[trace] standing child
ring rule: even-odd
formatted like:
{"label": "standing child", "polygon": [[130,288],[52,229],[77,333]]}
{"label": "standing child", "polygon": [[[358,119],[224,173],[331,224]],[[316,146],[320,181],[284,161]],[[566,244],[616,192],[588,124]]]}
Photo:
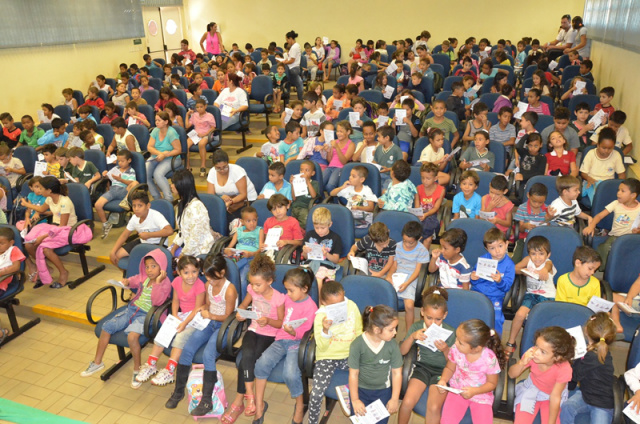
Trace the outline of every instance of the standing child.
{"label": "standing child", "polygon": [[269,180],[262,189],[257,199],[268,199],[275,194],[281,194],[289,200],[292,200],[292,187],[290,183],[284,180],[285,168],[284,164],[281,162],[273,162],[268,169],[268,174]]}
{"label": "standing child", "polygon": [[331,141],[330,148],[327,152],[327,158],[328,164],[327,168],[323,170],[323,180],[326,191],[331,192],[338,186],[343,167],[351,160],[355,150],[355,144],[349,139],[353,131],[349,121],[341,121],[336,124],[336,140]]}
{"label": "standing child", "polygon": [[601,285],[599,280],[593,276],[600,266],[601,260],[600,256],[593,248],[586,246],[579,246],[575,251],[573,255],[572,262],[574,267],[573,271],[560,276],[557,281],[556,301],[574,303],[586,306],[593,296],[599,297],[601,293]]}
{"label": "standing child", "polygon": [[[462,390],[461,394],[447,393],[444,389],[438,388],[439,393],[446,396],[442,410],[442,422],[449,423],[459,423],[470,408],[473,423],[485,424],[493,422],[493,412],[494,390],[498,383],[498,375],[507,362],[503,351],[498,333],[489,327],[481,320],[474,319],[463,322],[456,330],[456,341],[449,351],[447,364],[443,371],[438,384]],[[435,411],[439,405],[434,405]]]}
{"label": "standing child", "polygon": [[[482,207],[481,211],[485,212],[494,213],[494,217],[486,220],[493,224],[499,229],[506,234],[511,227],[512,223],[514,205],[506,196],[509,190],[509,185],[507,179],[502,175],[496,175],[490,182],[489,194],[482,197]],[[479,215],[475,218],[480,218]]]}
{"label": "standing child", "polygon": [[440,240],[440,248],[432,251],[432,256],[429,265],[429,273],[439,272],[440,283],[439,286],[449,289],[460,289],[469,290],[470,286],[470,277],[472,270],[462,253],[464,252],[467,241],[467,234],[463,229],[453,228],[446,231],[442,236]]}
{"label": "standing child", "polygon": [[575,345],[575,340],[564,328],[553,326],[537,330],[534,337],[535,345],[525,352],[520,360],[509,368],[509,377],[514,379],[520,376],[529,367],[530,373],[527,379],[519,383],[516,388],[515,413],[515,423],[532,423],[539,412],[542,423],[560,423],[561,404],[566,398],[567,383],[572,379],[572,370],[570,362],[574,355]]}
{"label": "standing child", "polygon": [[273,76],[273,84],[274,88],[273,92],[274,102],[273,113],[279,113],[282,109],[280,104],[282,100],[283,94],[288,95],[288,78],[285,72],[285,65],[279,63],[277,67],[277,72]]}
{"label": "standing child", "polygon": [[427,250],[430,248],[433,237],[438,235],[441,225],[438,218],[438,214],[444,198],[445,192],[444,187],[438,183],[438,168],[435,164],[426,162],[422,164],[420,171],[422,184],[417,187],[417,193],[415,196],[415,202],[414,207],[422,209],[423,213],[419,218],[422,222],[423,236],[422,242]]}
{"label": "standing child", "polygon": [[416,188],[409,178],[411,174],[411,167],[405,160],[398,160],[393,165],[390,172],[391,178],[391,183],[386,191],[378,200],[378,205],[381,209],[388,210],[394,210],[407,212],[414,203],[417,192]]}
{"label": "standing child", "polygon": [[192,109],[188,111],[186,117],[186,127],[188,128],[193,125],[194,129],[199,140],[196,143],[190,136],[187,140],[187,155],[192,145],[197,144],[200,158],[200,177],[206,177],[206,166],[205,168],[207,148],[209,140],[216,128],[216,121],[212,114],[206,111],[206,101],[200,98],[195,101],[195,113]]}
{"label": "standing child", "polygon": [[251,206],[246,206],[241,211],[241,215],[242,225],[234,233],[228,247],[224,249],[224,254],[231,257],[241,255],[236,264],[240,274],[241,286],[244,292],[248,284],[247,276],[249,271],[249,266],[251,259],[259,253],[259,246],[264,242],[265,234],[262,227],[258,227],[258,215],[256,209]]}
{"label": "standing child", "polygon": [[560,196],[549,205],[545,218],[549,225],[571,227],[575,224],[576,218],[581,218],[588,221],[588,225],[591,225],[592,217],[583,212],[580,207],[577,200],[580,193],[580,181],[575,177],[569,175],[556,178],[556,188]]}
{"label": "standing child", "polygon": [[[103,233],[102,238],[104,239],[112,228],[114,224],[108,221],[103,207],[110,201],[121,201],[127,197],[130,189],[135,185],[136,179],[136,172],[131,166],[131,162],[133,157],[130,151],[124,149],[117,152],[117,160],[118,172],[112,172],[110,176],[108,171],[103,172],[103,177],[109,177],[112,181],[111,186],[108,191],[101,196],[95,203],[96,212],[103,226]],[[83,159],[84,153],[81,158],[75,148],[68,153],[76,155],[70,159],[74,165],[74,170],[81,162],[88,163]]]}
{"label": "standing child", "polygon": [[[354,415],[365,415],[367,406],[379,399],[386,407],[389,413],[393,414],[398,411],[399,399],[402,381],[402,370],[403,360],[398,345],[394,340],[398,323],[398,319],[396,311],[387,305],[365,306],[362,320],[364,332],[351,343],[348,360],[349,374],[349,391]],[[377,423],[387,424],[389,418],[385,418]]]}
{"label": "standing child", "polygon": [[375,205],[377,198],[370,188],[364,184],[368,175],[368,171],[366,167],[358,165],[352,168],[349,177],[342,186],[338,187],[331,191],[330,195],[339,197],[346,202],[346,207],[351,210],[356,228],[366,228],[370,226],[372,222]]}
{"label": "standing child", "polygon": [[[425,390],[428,390],[427,411],[427,422],[440,422],[440,413],[439,408],[444,401],[444,395],[439,392],[435,386],[439,381],[445,367],[451,346],[456,342],[455,329],[443,321],[448,313],[448,293],[444,288],[430,287],[423,295],[423,305],[421,311],[422,321],[415,322],[407,332],[406,338],[400,345],[400,351],[403,355],[407,355],[414,344],[419,344],[416,348],[418,350],[417,359],[413,367],[403,400],[399,411],[398,424],[408,424],[410,420],[413,409],[420,399]],[[420,344],[427,339],[425,333],[432,324],[452,332],[446,340],[434,340],[436,352]]]}
{"label": "standing child", "polygon": [[383,222],[376,222],[369,227],[368,234],[354,244],[351,249],[348,255],[349,260],[359,252],[364,252],[364,258],[367,259],[369,275],[373,277],[386,278],[388,273],[393,267],[395,263],[396,246],[396,242],[389,237],[389,229]]}
{"label": "standing child", "polygon": [[460,178],[460,193],[458,193],[454,196],[452,208],[453,219],[464,218],[475,218],[478,214],[482,207],[482,199],[480,195],[475,192],[479,184],[479,176],[474,170],[468,170],[463,172]]}
{"label": "standing child", "polygon": [[[291,193],[293,201],[291,205],[292,216],[298,220],[301,228],[306,227],[306,224],[309,211],[318,196],[319,190],[319,183],[314,179],[315,173],[315,167],[313,162],[309,160],[304,160],[300,166],[300,174],[305,181],[308,193],[305,195],[296,196],[294,189]],[[294,175],[292,175],[290,179],[290,183],[294,180]]]}

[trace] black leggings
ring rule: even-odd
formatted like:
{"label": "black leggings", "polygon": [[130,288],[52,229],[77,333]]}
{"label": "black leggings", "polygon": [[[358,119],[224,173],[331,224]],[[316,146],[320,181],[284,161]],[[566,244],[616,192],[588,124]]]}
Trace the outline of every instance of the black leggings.
{"label": "black leggings", "polygon": [[238,372],[237,393],[245,394],[246,392],[245,382],[253,382],[255,379],[254,369],[257,361],[265,350],[275,341],[275,337],[260,335],[252,331],[246,331],[243,339],[241,351],[242,351],[242,356],[237,368]]}

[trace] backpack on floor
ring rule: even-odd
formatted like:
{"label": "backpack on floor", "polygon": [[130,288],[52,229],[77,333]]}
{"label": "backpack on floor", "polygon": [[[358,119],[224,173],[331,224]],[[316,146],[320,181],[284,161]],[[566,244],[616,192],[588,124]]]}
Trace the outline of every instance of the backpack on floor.
{"label": "backpack on floor", "polygon": [[[187,383],[188,399],[188,412],[190,413],[199,403],[202,397],[203,379],[204,365],[200,364],[193,364],[192,369],[189,375]],[[194,421],[200,418],[222,417],[227,406],[227,402],[224,387],[223,378],[221,373],[217,371],[217,381],[214,387],[212,399],[213,405],[212,410],[204,416],[194,417]]]}

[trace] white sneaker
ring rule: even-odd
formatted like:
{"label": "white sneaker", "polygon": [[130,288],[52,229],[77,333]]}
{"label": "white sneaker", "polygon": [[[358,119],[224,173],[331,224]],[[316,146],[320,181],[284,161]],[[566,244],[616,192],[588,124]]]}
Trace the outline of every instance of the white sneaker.
{"label": "white sneaker", "polygon": [[137,377],[139,374],[139,372],[135,372],[134,370],[131,381],[131,388],[136,389],[138,389],[142,384],[142,382],[137,381]]}
{"label": "white sneaker", "polygon": [[155,365],[151,366],[147,363],[145,363],[141,366],[140,370],[137,374],[136,381],[140,383],[146,382],[150,378],[158,372],[156,367]]}
{"label": "white sneaker", "polygon": [[81,372],[81,376],[84,377],[88,377],[101,370],[105,367],[104,363],[99,364],[95,364],[95,362],[91,361],[87,369],[85,371]]}
{"label": "white sneaker", "polygon": [[155,386],[164,386],[166,385],[174,382],[174,374],[169,371],[168,369],[164,368],[157,374],[157,376],[152,379],[151,384]]}

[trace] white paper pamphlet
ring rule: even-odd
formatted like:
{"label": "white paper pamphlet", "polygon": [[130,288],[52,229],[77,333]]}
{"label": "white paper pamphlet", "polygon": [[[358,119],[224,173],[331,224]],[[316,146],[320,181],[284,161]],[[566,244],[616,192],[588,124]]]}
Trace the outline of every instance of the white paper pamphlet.
{"label": "white paper pamphlet", "polygon": [[482,164],[486,163],[490,163],[490,160],[488,159],[479,159],[468,162],[473,166],[479,166]]}
{"label": "white paper pamphlet", "polygon": [[623,412],[627,417],[635,423],[636,423],[640,424],[640,414],[637,413],[634,408],[636,404],[632,403],[630,403],[624,408]]}
{"label": "white paper pamphlet", "polygon": [[20,236],[24,239],[27,235],[29,231],[29,228],[27,228],[26,225],[20,233]]}
{"label": "white paper pamphlet", "polygon": [[479,218],[487,221],[496,217],[496,212],[490,211],[492,212],[483,211],[479,211]]}
{"label": "white paper pamphlet", "polygon": [[106,281],[106,283],[123,289],[129,289],[129,287],[124,285],[122,282],[114,279],[110,279]]}
{"label": "white paper pamphlet", "polygon": [[388,124],[389,118],[388,116],[378,116],[378,125],[377,127],[379,128]]}
{"label": "white paper pamphlet", "polygon": [[554,60],[553,59],[550,63],[549,61],[548,68],[551,72],[552,71],[558,66],[558,62],[557,62]]}
{"label": "white paper pamphlet", "polygon": [[358,123],[358,122],[360,119],[360,114],[357,112],[349,112],[349,122],[352,127],[360,127]]}
{"label": "white paper pamphlet", "polygon": [[37,157],[37,160],[40,161],[44,161],[44,155],[41,153],[39,153]]}
{"label": "white paper pamphlet", "polygon": [[352,256],[350,260],[354,268],[361,271],[362,272],[366,275],[369,275],[368,266],[368,262],[366,258],[362,257]]}
{"label": "white paper pamphlet", "polygon": [[45,176],[44,173],[47,169],[47,162],[40,161],[36,161],[34,165],[34,176],[43,177]]}
{"label": "white paper pamphlet", "polygon": [[333,130],[325,130],[327,129],[323,130],[323,135],[326,143],[330,143],[331,141],[335,140],[335,134]]}
{"label": "white paper pamphlet", "polygon": [[187,134],[187,135],[189,139],[191,139],[194,145],[197,145],[201,139],[201,137],[199,137],[195,129],[194,129]]}
{"label": "white paper pamphlet", "polygon": [[231,115],[232,110],[231,106],[224,104],[223,103],[221,110],[221,115],[226,117],[230,117]]}
{"label": "white paper pamphlet", "polygon": [[540,280],[539,275],[536,273],[525,268],[523,268],[520,272],[525,275],[530,277],[536,280]]}
{"label": "white paper pamphlet", "polygon": [[364,154],[364,162],[367,163],[372,163],[375,151],[375,150],[377,146],[370,146],[365,148],[362,154],[363,156]]}
{"label": "white paper pamphlet", "polygon": [[439,340],[444,342],[450,337],[453,332],[435,324],[433,324],[423,333],[428,337],[424,340],[417,340],[416,343],[421,345],[429,349],[434,352],[438,350],[434,342]]}
{"label": "white paper pamphlet", "polygon": [[203,318],[200,311],[199,310],[190,322],[189,321],[188,327],[192,327],[198,330],[203,330],[208,326],[211,321],[210,319]]}
{"label": "white paper pamphlet", "polygon": [[283,228],[270,228],[266,236],[264,244],[265,244],[265,250],[279,250],[276,244],[279,240],[283,232]]}
{"label": "white paper pamphlet", "polygon": [[323,39],[322,40],[324,45],[328,45],[329,43],[329,38],[325,36],[321,38]]}
{"label": "white paper pamphlet", "polygon": [[608,312],[611,310],[615,303],[602,298],[598,296],[592,296],[587,305],[587,307],[594,311],[595,313],[602,312]]}
{"label": "white paper pamphlet", "polygon": [[405,283],[408,277],[408,274],[404,273],[395,273],[392,275],[392,279],[393,285],[396,291],[398,291],[400,286]]}
{"label": "white paper pamphlet", "polygon": [[623,302],[616,302],[617,305],[621,311],[628,315],[636,315],[640,314],[640,311],[637,310]]}
{"label": "white paper pamphlet", "polygon": [[606,119],[607,115],[605,111],[601,109],[592,117],[590,119],[587,123],[593,123],[594,127],[594,131],[596,129],[603,124]]}
{"label": "white paper pamphlet", "polygon": [[295,320],[294,320],[284,323],[284,325],[288,325],[292,327],[294,329],[296,329],[302,325],[303,323],[307,321],[307,318],[303,318]]}
{"label": "white paper pamphlet", "polygon": [[283,120],[283,124],[286,125],[290,120],[294,111],[290,108],[285,108],[285,115]]}
{"label": "white paper pamphlet", "polygon": [[307,196],[309,193],[307,183],[305,178],[300,174],[298,174],[293,177],[291,184],[296,197],[303,196]]}
{"label": "white paper pamphlet", "polygon": [[382,170],[382,166],[376,163],[372,163],[372,165],[376,167],[378,170]]}
{"label": "white paper pamphlet", "polygon": [[395,114],[395,121],[396,125],[400,126],[401,125],[406,125],[403,121],[406,116],[406,110],[404,109],[396,109]]}
{"label": "white paper pamphlet", "polygon": [[70,147],[82,147],[84,143],[83,142],[79,137],[75,137],[70,143]]}
{"label": "white paper pamphlet", "polygon": [[575,88],[572,94],[575,96],[583,94],[587,93],[586,92],[585,87],[586,89],[586,82],[584,81],[576,81],[575,84]]}
{"label": "white paper pamphlet", "polygon": [[624,164],[628,164],[631,165],[635,163],[633,158],[629,156],[625,156],[623,160]]}
{"label": "white paper pamphlet", "polygon": [[387,99],[391,99],[392,96],[394,91],[394,87],[389,85],[386,85],[383,91],[383,97]]}
{"label": "white paper pamphlet", "polygon": [[329,305],[324,305],[324,310],[326,314],[326,318],[332,321],[332,325],[340,324],[347,321],[348,309],[347,302],[346,298],[344,301],[337,303]]}
{"label": "white paper pamphlet", "polygon": [[38,118],[41,123],[47,118],[45,116],[43,110],[38,110],[37,113]]}
{"label": "white paper pamphlet", "polygon": [[459,146],[452,150],[449,154],[449,158],[451,158],[461,150],[461,147]]}
{"label": "white paper pamphlet", "polygon": [[79,181],[72,177],[73,176],[66,171],[64,171],[65,178],[70,181],[72,182],[76,182]]}
{"label": "white paper pamphlet", "polygon": [[419,218],[423,216],[424,212],[422,208],[420,207],[416,208],[408,208],[408,212],[414,215]]}
{"label": "white paper pamphlet", "polygon": [[334,99],[333,106],[334,109],[339,111],[340,110],[342,109],[343,102],[342,100],[338,100]]}
{"label": "white paper pamphlet", "polygon": [[631,229],[633,230],[639,227],[640,227],[640,214],[638,215],[637,215],[632,225]]}
{"label": "white paper pamphlet", "polygon": [[388,411],[385,406],[380,399],[370,404],[366,408],[366,414],[363,416],[354,415],[349,417],[353,424],[375,424],[384,419],[390,416]]}
{"label": "white paper pamphlet", "polygon": [[263,189],[262,193],[261,194],[265,197],[263,198],[268,199],[275,194],[275,191],[271,189]]}
{"label": "white paper pamphlet", "polygon": [[259,319],[258,313],[252,310],[239,309],[239,308],[236,310],[237,314],[246,319],[250,319],[255,320]]}
{"label": "white paper pamphlet", "polygon": [[398,68],[395,62],[391,62],[384,71],[389,75],[393,74]]}
{"label": "white paper pamphlet", "polygon": [[117,167],[113,167],[112,169],[108,171],[107,176],[114,184],[116,181],[114,177],[119,177],[121,174],[121,172],[119,168]]}
{"label": "white paper pamphlet", "polygon": [[583,357],[587,352],[587,346],[582,327],[580,326],[569,328],[565,330],[576,339],[575,355],[573,359],[578,359]]}
{"label": "white paper pamphlet", "polygon": [[488,280],[493,281],[492,275],[496,274],[497,271],[498,261],[494,259],[484,258],[480,257],[477,262],[476,275],[481,278]]}
{"label": "white paper pamphlet", "polygon": [[461,394],[463,391],[464,390],[452,388],[448,386],[438,385],[435,386],[444,390],[451,392],[455,394]]}
{"label": "white paper pamphlet", "polygon": [[522,116],[528,109],[529,104],[525,102],[519,101],[517,106],[518,110],[513,116],[514,119],[520,119]]}
{"label": "white paper pamphlet", "polygon": [[319,244],[306,242],[304,247],[307,247],[311,249],[307,254],[307,259],[312,260],[320,260],[320,261],[324,260],[324,256],[322,250],[322,246]]}
{"label": "white paper pamphlet", "polygon": [[157,333],[155,337],[154,342],[166,348],[170,346],[171,342],[176,334],[177,332],[177,327],[183,322],[178,318],[172,315],[168,315]]}

